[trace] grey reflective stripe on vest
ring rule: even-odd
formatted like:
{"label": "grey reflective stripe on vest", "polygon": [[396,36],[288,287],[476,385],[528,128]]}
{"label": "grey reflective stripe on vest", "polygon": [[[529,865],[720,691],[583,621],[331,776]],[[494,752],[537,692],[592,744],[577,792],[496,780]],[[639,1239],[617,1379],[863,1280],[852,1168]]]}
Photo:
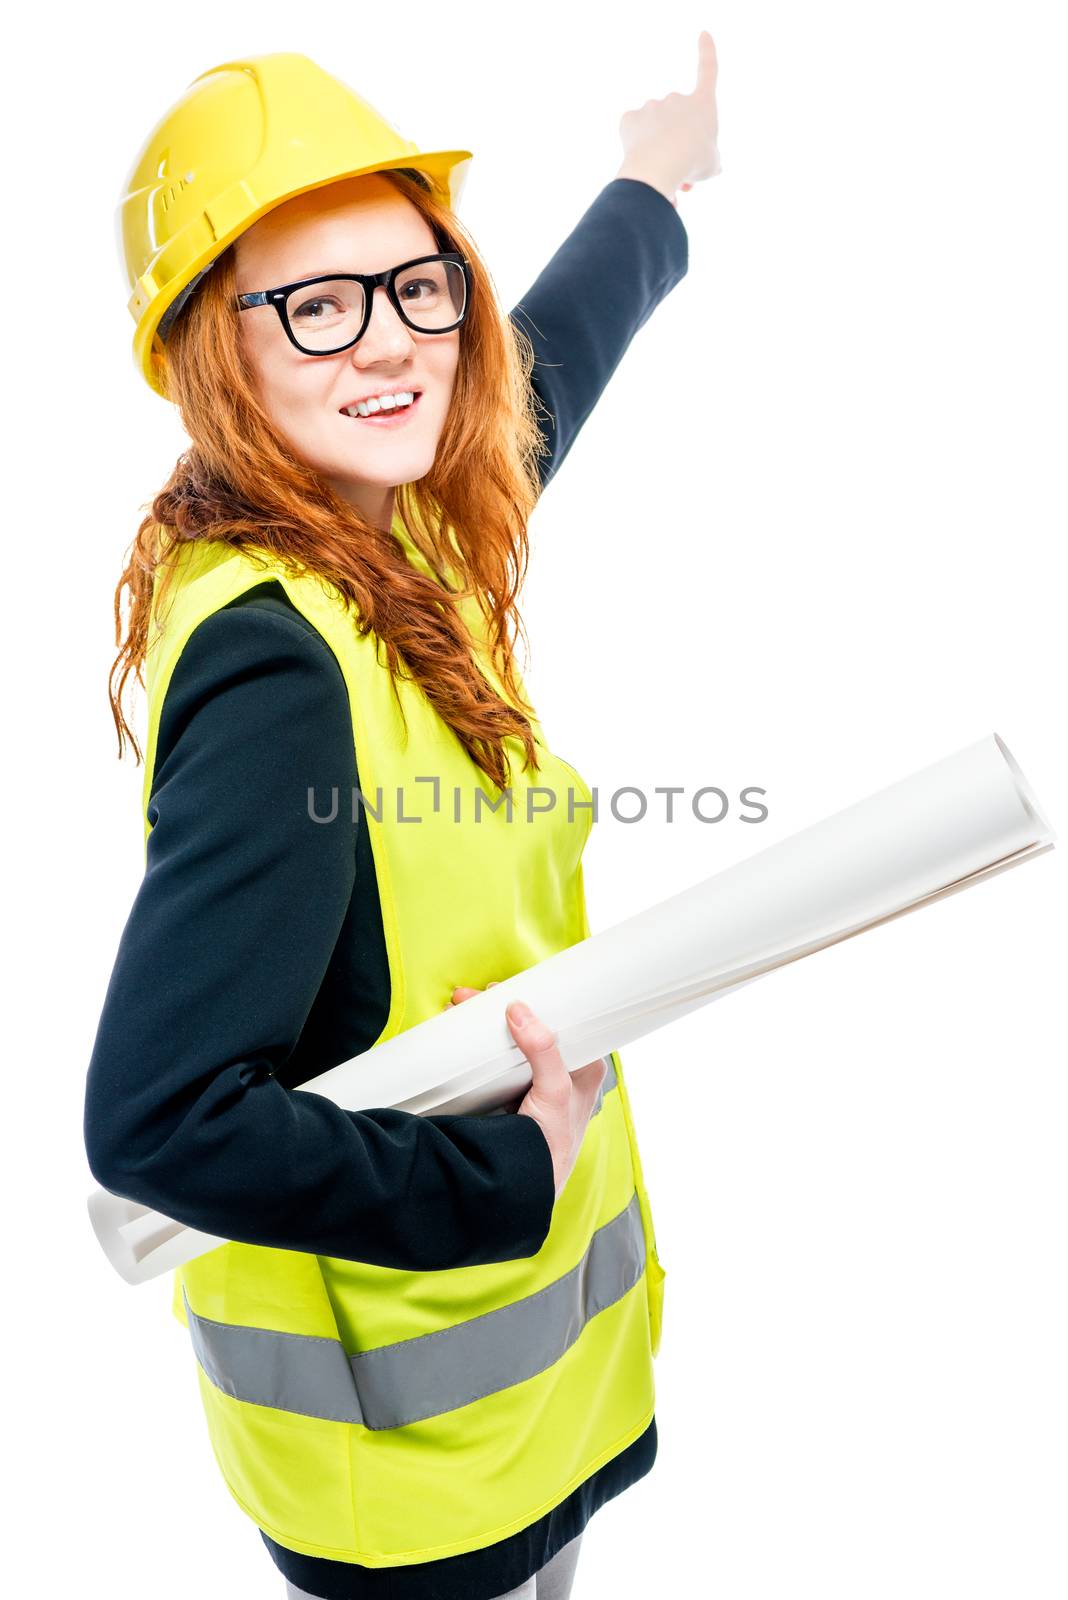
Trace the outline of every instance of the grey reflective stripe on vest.
{"label": "grey reflective stripe on vest", "polygon": [[226,1324],[196,1315],[183,1295],[195,1353],[209,1380],[225,1393],[244,1402],[333,1421],[361,1424],[373,1430],[398,1427],[447,1412],[538,1375],[563,1356],[593,1317],[622,1298],[639,1281],[645,1268],[645,1243],[637,1192],[622,1212],[595,1232],[581,1260],[565,1275],[530,1296],[454,1326],[348,1356],[339,1340]]}

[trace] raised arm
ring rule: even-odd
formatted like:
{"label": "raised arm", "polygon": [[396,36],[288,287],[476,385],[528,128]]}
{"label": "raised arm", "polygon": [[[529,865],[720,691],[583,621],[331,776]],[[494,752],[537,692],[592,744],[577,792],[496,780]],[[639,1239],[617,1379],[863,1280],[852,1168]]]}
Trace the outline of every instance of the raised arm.
{"label": "raised arm", "polygon": [[706,30],[699,35],[696,85],[690,94],[673,93],[624,113],[619,126],[624,158],[615,179],[605,186],[515,309],[511,318],[530,338],[536,351],[532,380],[549,449],[538,464],[543,489],[555,474],[638,329],[688,270],[688,238],[674,196],[720,172],[716,94],[718,67],[714,40]]}
{"label": "raised arm", "polygon": [[531,381],[540,405],[541,422],[551,453],[541,457],[539,468],[543,490],[555,474],[637,332],[689,268],[687,232],[673,204],[648,181],[619,176],[604,187],[510,315],[529,337],[536,353]]}

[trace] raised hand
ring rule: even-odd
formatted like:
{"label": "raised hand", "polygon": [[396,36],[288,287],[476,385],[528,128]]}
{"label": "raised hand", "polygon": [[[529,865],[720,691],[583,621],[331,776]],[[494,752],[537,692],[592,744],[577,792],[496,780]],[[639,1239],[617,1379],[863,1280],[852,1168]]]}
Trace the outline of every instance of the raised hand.
{"label": "raised hand", "polygon": [[641,108],[624,112],[619,126],[625,156],[616,177],[629,177],[650,183],[674,203],[677,190],[688,191],[697,182],[720,174],[721,168],[718,146],[718,116],[716,98],[718,67],[715,43],[710,33],[704,29],[699,36],[697,82],[691,94],[673,92],[661,99],[647,100]]}

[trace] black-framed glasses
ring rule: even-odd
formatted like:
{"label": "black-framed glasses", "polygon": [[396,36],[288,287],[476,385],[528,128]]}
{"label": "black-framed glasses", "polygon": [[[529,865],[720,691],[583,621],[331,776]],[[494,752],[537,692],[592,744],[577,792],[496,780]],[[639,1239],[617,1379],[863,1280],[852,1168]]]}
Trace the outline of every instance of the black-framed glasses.
{"label": "black-framed glasses", "polygon": [[331,355],[354,346],[364,334],[371,318],[375,288],[382,286],[403,322],[415,331],[425,333],[448,333],[465,320],[471,297],[469,262],[459,251],[450,251],[420,257],[375,274],[338,274],[307,279],[268,290],[240,294],[237,298],[240,311],[272,304],[292,345],[309,355]]}

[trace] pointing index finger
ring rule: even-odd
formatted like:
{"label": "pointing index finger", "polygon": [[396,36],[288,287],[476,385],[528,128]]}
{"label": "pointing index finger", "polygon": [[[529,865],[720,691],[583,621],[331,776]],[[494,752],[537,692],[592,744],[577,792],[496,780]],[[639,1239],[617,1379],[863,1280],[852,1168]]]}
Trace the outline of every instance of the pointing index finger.
{"label": "pointing index finger", "polygon": [[715,89],[718,67],[716,48],[712,35],[704,29],[699,36],[698,47],[698,67],[695,93],[712,93]]}

